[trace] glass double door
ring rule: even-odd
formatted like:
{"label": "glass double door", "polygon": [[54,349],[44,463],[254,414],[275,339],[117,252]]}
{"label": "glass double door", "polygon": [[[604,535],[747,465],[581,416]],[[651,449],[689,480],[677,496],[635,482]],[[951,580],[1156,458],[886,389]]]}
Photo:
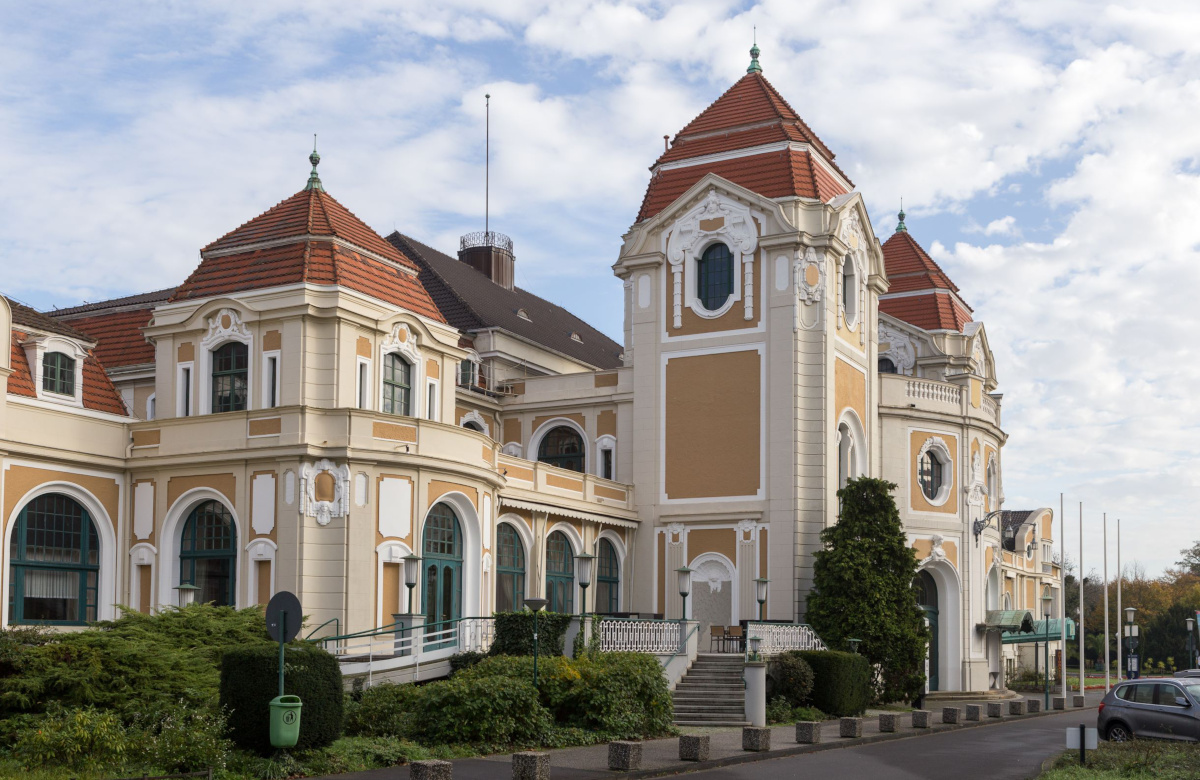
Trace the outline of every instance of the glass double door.
{"label": "glass double door", "polygon": [[438,504],[431,511],[426,521],[423,534],[423,554],[422,610],[425,617],[425,650],[432,650],[453,646],[457,640],[458,621],[462,616],[462,538],[461,527],[453,510],[447,504]]}

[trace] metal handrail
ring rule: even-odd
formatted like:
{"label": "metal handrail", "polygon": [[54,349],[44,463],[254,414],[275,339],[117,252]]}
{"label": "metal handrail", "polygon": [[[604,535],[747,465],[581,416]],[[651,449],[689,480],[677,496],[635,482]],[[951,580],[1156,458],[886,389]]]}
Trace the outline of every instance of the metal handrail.
{"label": "metal handrail", "polygon": [[310,631],[303,639],[307,641],[318,631],[333,622],[336,625],[335,632],[340,630],[340,622],[339,618],[335,617],[326,621]]}
{"label": "metal handrail", "polygon": [[[454,624],[469,620],[494,620],[494,616],[479,617],[465,617],[422,624],[421,626],[408,626],[399,621],[387,625],[379,628],[341,635],[326,637],[321,637],[311,641],[322,643],[390,634],[400,630],[414,630],[421,629],[426,634],[430,633],[426,629],[436,626]],[[442,630],[434,633],[442,633],[446,630]]]}
{"label": "metal handrail", "polygon": [[696,634],[699,629],[699,621],[696,621],[696,625],[692,629],[682,641],[678,650],[669,657],[667,661],[663,666],[664,669],[668,667],[674,658],[686,652],[687,645],[692,635]]}

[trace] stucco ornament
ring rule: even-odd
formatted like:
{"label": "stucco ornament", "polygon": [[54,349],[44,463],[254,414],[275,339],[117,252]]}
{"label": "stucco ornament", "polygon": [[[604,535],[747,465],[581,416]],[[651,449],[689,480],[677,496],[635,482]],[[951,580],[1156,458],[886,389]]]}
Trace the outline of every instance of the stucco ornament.
{"label": "stucco ornament", "polygon": [[755,521],[747,519],[738,522],[737,527],[740,541],[751,541],[756,527]]}
{"label": "stucco ornament", "polygon": [[671,523],[668,527],[668,542],[673,545],[680,545],[682,544],[685,527],[682,523]]}
{"label": "stucco ornament", "polygon": [[209,349],[226,341],[239,341],[247,344],[252,337],[247,325],[242,320],[238,311],[230,308],[222,308],[214,316],[207,319],[207,331],[201,342],[202,347]]}
{"label": "stucco ornament", "polygon": [[[339,466],[325,458],[313,464],[305,464],[302,469],[301,481],[302,485],[303,511],[307,516],[315,518],[320,526],[328,525],[333,518],[347,517],[349,510],[350,482],[351,473],[348,465]],[[317,483],[326,474],[332,481],[332,495],[319,490]]]}
{"label": "stucco ornament", "polygon": [[977,336],[973,341],[972,354],[971,358],[975,372],[980,375],[984,375],[984,351],[982,341],[982,337]]}
{"label": "stucco ornament", "polygon": [[881,322],[879,326],[878,341],[889,345],[887,350],[880,353],[879,357],[885,357],[891,360],[896,367],[898,373],[909,374],[915,365],[916,357],[916,348],[909,335],[901,331]]}
{"label": "stucco ornament", "polygon": [[693,575],[693,581],[706,582],[712,594],[721,592],[723,583],[731,580],[727,567],[715,560],[710,559],[699,564]]}
{"label": "stucco ornament", "polygon": [[[744,276],[745,320],[753,320],[753,265],[750,257],[757,247],[757,233],[749,208],[721,195],[714,189],[710,189],[703,201],[680,217],[673,226],[667,246],[667,256],[672,276],[673,328],[682,328],[682,309],[684,305],[684,271],[707,246],[717,240],[724,242],[735,256],[735,279],[739,268]],[[736,290],[723,307],[711,313],[699,305],[693,305],[693,296],[689,296],[687,303],[700,316],[711,317],[723,315],[737,297]]]}
{"label": "stucco ornament", "polygon": [[930,553],[921,563],[945,561],[947,557],[943,547],[944,537],[936,534],[931,537],[931,549]]}
{"label": "stucco ornament", "polygon": [[977,506],[981,507],[985,504],[986,489],[982,455],[977,451],[972,458],[971,471],[971,483],[965,489],[968,495],[967,500],[969,506]]}
{"label": "stucco ornament", "polygon": [[382,350],[385,354],[391,352],[399,352],[409,357],[415,365],[419,360],[419,353],[417,349],[417,335],[404,323],[396,323],[382,343]]}

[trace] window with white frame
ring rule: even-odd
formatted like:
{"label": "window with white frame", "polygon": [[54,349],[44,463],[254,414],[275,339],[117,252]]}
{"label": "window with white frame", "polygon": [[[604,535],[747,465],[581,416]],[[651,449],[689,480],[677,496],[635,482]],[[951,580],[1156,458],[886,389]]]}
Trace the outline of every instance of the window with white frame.
{"label": "window with white frame", "polygon": [[412,365],[399,354],[392,353],[385,356],[384,360],[383,383],[383,413],[411,416],[412,412]]}
{"label": "window with white frame", "polygon": [[27,362],[32,372],[37,399],[74,406],[82,406],[83,365],[88,353],[77,343],[57,335],[32,335],[20,344],[24,349]]}
{"label": "window with white frame", "polygon": [[438,414],[439,381],[435,379],[427,379],[426,402],[426,415],[427,419],[435,421],[438,419]]}
{"label": "window with white frame", "polygon": [[841,280],[842,294],[841,301],[845,323],[847,327],[852,328],[858,323],[858,306],[859,290],[857,270],[853,256],[848,254],[842,259]]}
{"label": "window with white frame", "polygon": [[177,370],[177,416],[185,417],[193,415],[193,405],[192,401],[193,389],[193,363],[179,363]]}
{"label": "window with white frame", "polygon": [[249,350],[246,344],[239,342],[228,342],[212,351],[211,362],[211,399],[210,408],[213,413],[247,410],[249,402]]}
{"label": "window with white frame", "polygon": [[616,440],[613,436],[606,434],[597,438],[597,461],[596,474],[603,479],[616,480],[616,467],[615,460]]}
{"label": "window with white frame", "polygon": [[156,394],[151,394],[146,401],[146,420],[152,420],[156,419]]}
{"label": "window with white frame", "polygon": [[359,357],[357,361],[355,401],[356,407],[360,409],[369,409],[370,383],[370,360],[365,358]]}
{"label": "window with white frame", "polygon": [[938,436],[933,436],[925,441],[917,455],[916,462],[917,475],[920,489],[926,500],[933,506],[941,506],[949,499],[953,483],[953,461],[945,440]]}
{"label": "window with white frame", "polygon": [[275,351],[263,352],[263,408],[274,408],[280,405],[280,351]]}
{"label": "window with white frame", "polygon": [[42,361],[42,389],[46,392],[73,397],[75,393],[75,359],[62,352],[45,352]]}

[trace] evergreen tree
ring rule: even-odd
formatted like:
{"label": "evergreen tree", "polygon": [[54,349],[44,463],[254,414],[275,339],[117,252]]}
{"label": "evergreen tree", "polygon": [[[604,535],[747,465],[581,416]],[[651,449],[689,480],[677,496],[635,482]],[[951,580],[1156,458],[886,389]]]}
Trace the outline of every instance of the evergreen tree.
{"label": "evergreen tree", "polygon": [[823,549],[815,553],[814,588],[808,599],[807,621],[832,649],[848,649],[846,639],[855,638],[862,640],[858,649],[875,667],[877,697],[884,702],[913,700],[924,687],[924,663],[929,635],[913,584],[918,565],[912,548],[908,546],[892,492],[896,485],[879,479],[865,477],[851,480],[837,494],[843,505],[839,523],[821,532]]}

